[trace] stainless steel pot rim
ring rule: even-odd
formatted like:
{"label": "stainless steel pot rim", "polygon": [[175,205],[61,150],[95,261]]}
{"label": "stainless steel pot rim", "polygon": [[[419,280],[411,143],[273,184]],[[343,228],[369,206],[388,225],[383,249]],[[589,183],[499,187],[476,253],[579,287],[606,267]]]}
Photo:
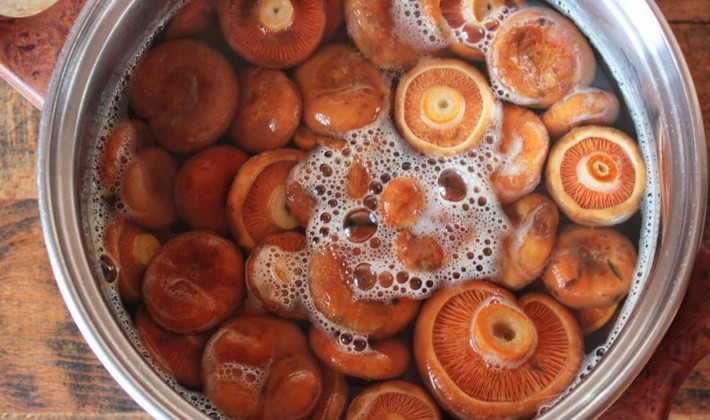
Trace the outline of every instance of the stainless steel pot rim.
{"label": "stainless steel pot rim", "polygon": [[[670,165],[672,171],[662,172],[661,188],[673,192],[673,197],[664,197],[661,229],[656,262],[650,274],[650,285],[641,295],[634,314],[605,357],[588,377],[574,389],[574,398],[566,398],[542,416],[552,418],[591,417],[600,413],[628,386],[643,366],[667,329],[683,297],[701,238],[707,191],[707,163],[705,159],[705,142],[700,109],[690,75],[679,48],[655,4],[649,0],[583,2],[555,1],[556,6],[568,14],[586,16],[597,13],[594,28],[581,26],[593,40],[595,30],[608,30],[615,24],[622,35],[617,40],[640,50],[652,44],[654,53],[644,61],[633,63],[638,72],[655,71],[664,77],[653,77],[655,94],[674,105],[661,108],[647,117],[656,137],[660,165]],[[68,38],[51,81],[40,126],[38,172],[39,204],[45,242],[58,286],[73,318],[97,357],[125,391],[151,415],[158,418],[196,418],[202,414],[180,397],[143,361],[139,353],[125,343],[124,333],[103,301],[92,267],[87,260],[88,250],[80,239],[83,235],[79,194],[81,181],[77,166],[77,135],[82,131],[81,120],[91,114],[89,104],[84,100],[94,87],[94,63],[86,59],[104,53],[101,43],[114,29],[103,23],[135,19],[136,0],[88,0]],[[165,14],[168,6],[152,6]],[[614,20],[603,12],[614,11]],[[622,55],[619,60],[632,59]]]}

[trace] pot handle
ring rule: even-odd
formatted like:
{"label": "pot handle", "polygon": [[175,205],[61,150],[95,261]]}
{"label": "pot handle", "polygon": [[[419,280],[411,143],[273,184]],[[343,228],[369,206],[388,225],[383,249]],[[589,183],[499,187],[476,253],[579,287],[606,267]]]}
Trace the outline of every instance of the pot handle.
{"label": "pot handle", "polygon": [[86,0],[60,0],[46,10],[36,15],[25,18],[18,18],[0,17],[0,76],[7,81],[36,107],[42,109],[52,73],[60,51],[66,39],[70,29]]}
{"label": "pot handle", "polygon": [[[708,285],[710,266],[710,240],[705,240],[702,245],[689,286],[689,290],[674,321],[659,347],[639,376],[617,402],[604,414],[601,418],[629,418],[660,419],[668,416],[676,395],[684,380],[696,364],[710,352],[710,312],[704,308],[710,303],[710,289]],[[40,14],[26,18],[10,18],[0,17],[0,75],[38,108],[42,108],[53,68],[73,22],[86,0],[61,0]]]}

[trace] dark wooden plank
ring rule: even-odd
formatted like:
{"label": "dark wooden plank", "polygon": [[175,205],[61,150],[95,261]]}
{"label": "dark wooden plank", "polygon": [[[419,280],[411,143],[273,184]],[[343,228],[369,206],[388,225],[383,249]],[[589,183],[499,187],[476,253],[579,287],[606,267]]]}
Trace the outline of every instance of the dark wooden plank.
{"label": "dark wooden plank", "polygon": [[62,413],[143,413],[108,374],[89,348],[70,317],[54,281],[42,239],[36,199],[35,200],[0,201],[0,271],[3,275],[0,284],[0,331],[0,413],[24,413],[47,414]]}

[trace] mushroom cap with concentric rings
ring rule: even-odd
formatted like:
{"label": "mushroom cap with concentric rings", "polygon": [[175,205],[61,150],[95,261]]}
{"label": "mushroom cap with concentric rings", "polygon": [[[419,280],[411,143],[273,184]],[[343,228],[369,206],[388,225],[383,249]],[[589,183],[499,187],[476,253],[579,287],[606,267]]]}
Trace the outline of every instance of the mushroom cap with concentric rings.
{"label": "mushroom cap with concentric rings", "polygon": [[470,65],[461,61],[452,59],[432,59],[420,63],[407,73],[400,81],[397,89],[395,103],[395,121],[402,136],[414,147],[424,153],[450,155],[461,153],[474,147],[480,142],[493,114],[494,102],[492,91],[485,78],[479,71]]}
{"label": "mushroom cap with concentric rings", "polygon": [[609,226],[620,223],[630,218],[638,209],[646,184],[646,169],[637,145],[631,138],[622,132],[609,127],[592,125],[575,129],[558,141],[551,149],[546,168],[546,184],[551,196],[565,214],[576,223],[588,226]]}
{"label": "mushroom cap with concentric rings", "polygon": [[428,388],[444,408],[453,415],[461,418],[512,417],[532,416],[541,405],[551,401],[569,386],[581,366],[584,348],[583,339],[577,322],[566,308],[549,296],[530,293],[517,301],[511,293],[488,282],[475,280],[439,292],[423,306],[415,328],[415,358],[418,369]]}

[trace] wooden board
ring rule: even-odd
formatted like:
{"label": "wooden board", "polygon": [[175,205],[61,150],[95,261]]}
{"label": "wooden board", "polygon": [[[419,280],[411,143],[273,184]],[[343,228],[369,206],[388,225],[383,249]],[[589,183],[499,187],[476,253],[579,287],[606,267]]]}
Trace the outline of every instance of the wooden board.
{"label": "wooden board", "polygon": [[[0,410],[0,416],[42,415],[47,417],[106,416],[113,418],[147,417],[106,372],[78,332],[66,309],[55,284],[42,239],[37,207],[36,168],[37,133],[40,113],[8,83],[0,82],[0,338]],[[671,26],[684,53],[695,82],[703,113],[706,137],[710,139],[710,48],[710,2],[706,0],[660,0],[658,5],[671,22]],[[689,375],[675,398],[670,418],[679,420],[707,418],[710,413],[710,357],[706,356]],[[5,71],[14,71],[15,76],[23,69],[30,69],[27,83],[35,92],[35,99],[46,91],[52,60],[61,45],[54,42],[50,53],[37,55],[35,59],[45,59],[46,63],[26,61],[23,67],[5,67]],[[33,39],[29,33],[8,41],[9,20],[0,18],[0,62],[9,57],[8,53],[21,47],[46,51],[48,47],[37,38],[35,43],[26,41]],[[58,4],[71,5],[74,15],[84,0],[61,0]],[[63,24],[66,32],[67,15],[58,14],[65,17],[49,25],[56,29]],[[41,31],[47,27],[27,25]],[[710,229],[706,229],[706,239],[710,241]]]}

